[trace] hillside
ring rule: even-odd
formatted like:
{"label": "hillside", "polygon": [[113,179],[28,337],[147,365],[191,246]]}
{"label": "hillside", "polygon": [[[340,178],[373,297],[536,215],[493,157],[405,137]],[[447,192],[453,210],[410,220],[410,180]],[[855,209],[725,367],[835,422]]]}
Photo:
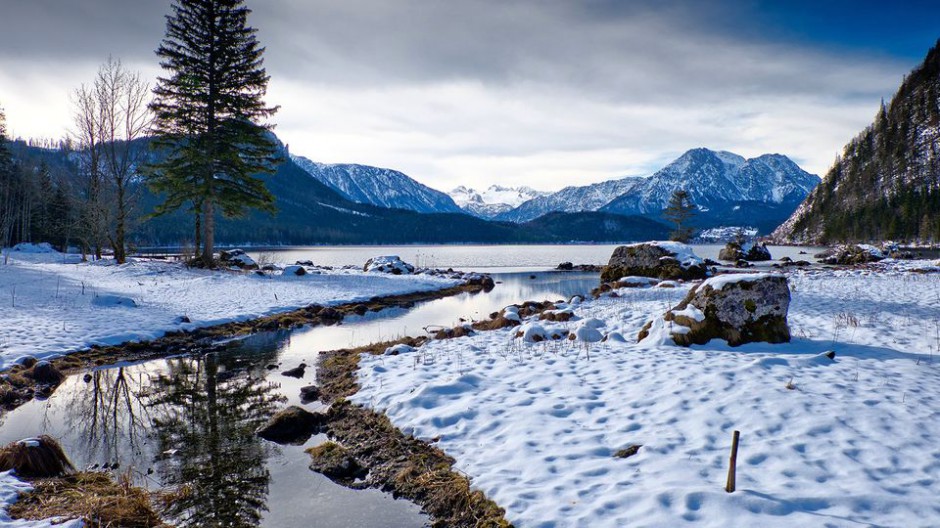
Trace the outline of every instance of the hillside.
{"label": "hillside", "polygon": [[817,188],[773,235],[777,241],[799,243],[830,243],[848,241],[890,240],[916,242],[940,242],[940,83],[940,42],[929,51],[923,63],[907,76],[888,105],[882,104],[872,124],[846,145],[842,153]]}

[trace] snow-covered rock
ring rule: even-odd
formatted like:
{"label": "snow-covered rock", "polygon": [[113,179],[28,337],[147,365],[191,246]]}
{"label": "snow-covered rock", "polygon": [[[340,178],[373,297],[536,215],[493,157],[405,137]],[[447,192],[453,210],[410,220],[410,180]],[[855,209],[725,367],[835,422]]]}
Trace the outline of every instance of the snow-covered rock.
{"label": "snow-covered rock", "polygon": [[662,279],[701,279],[707,275],[707,268],[703,260],[695,255],[691,247],[685,244],[674,242],[658,241],[620,246],[615,249],[607,265],[602,272],[601,280],[605,282],[613,282],[625,277],[633,276],[650,277]]}
{"label": "snow-covered rock", "polygon": [[241,249],[221,250],[219,258],[224,265],[233,266],[241,269],[250,270],[255,270],[259,269],[259,266],[254,259],[247,254],[244,250]]}
{"label": "snow-covered rock", "polygon": [[363,270],[367,272],[376,272],[387,273],[397,275],[408,275],[413,274],[415,270],[414,266],[405,262],[396,255],[390,255],[388,256],[377,256],[368,260],[364,266]]}
{"label": "snow-covered rock", "polygon": [[13,246],[12,251],[15,252],[31,254],[43,254],[58,253],[49,243],[43,242],[38,244],[30,243],[20,243]]}
{"label": "snow-covered rock", "polygon": [[406,344],[402,343],[386,348],[383,355],[396,355],[410,353],[414,352],[418,349]]}
{"label": "snow-covered rock", "polygon": [[300,265],[289,265],[284,268],[282,272],[282,276],[302,276],[307,275],[307,271],[305,267]]}
{"label": "snow-covered rock", "polygon": [[100,307],[137,307],[137,303],[132,298],[118,295],[96,295],[92,300],[92,305]]}
{"label": "snow-covered rock", "polygon": [[844,245],[833,248],[817,256],[823,263],[833,265],[851,265],[862,264],[879,261],[885,258],[883,252],[879,249],[871,245],[865,244],[859,244],[855,245]]}
{"label": "snow-covered rock", "polygon": [[790,341],[790,333],[787,321],[790,293],[786,276],[774,274],[729,274],[710,278],[692,290],[680,304],[666,313],[661,320],[668,324],[652,322],[642,329],[637,339],[642,340],[657,332],[667,331],[675,343],[684,346],[707,343],[712,339],[725,339],[731,347],[753,342],[785,343]]}

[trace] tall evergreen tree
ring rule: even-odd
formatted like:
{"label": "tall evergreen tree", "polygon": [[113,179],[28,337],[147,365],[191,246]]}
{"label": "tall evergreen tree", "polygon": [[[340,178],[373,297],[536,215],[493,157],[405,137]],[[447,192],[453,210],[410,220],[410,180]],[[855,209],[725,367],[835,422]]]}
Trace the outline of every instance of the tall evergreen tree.
{"label": "tall evergreen tree", "polygon": [[201,263],[211,265],[213,261],[215,219],[217,212],[229,217],[241,216],[250,208],[274,211],[274,197],[256,175],[273,172],[278,150],[265,120],[277,111],[263,102],[269,77],[263,67],[263,51],[255,37],[256,29],[247,25],[248,9],[242,0],[175,0],[167,20],[166,36],[156,52],[169,76],[159,78],[151,108],[155,117],[155,146],[167,150],[166,160],[150,168],[149,178],[152,188],[165,194],[165,200],[155,213],[161,214],[186,206],[192,207],[203,227]]}
{"label": "tall evergreen tree", "polygon": [[687,191],[683,190],[676,190],[672,195],[667,206],[663,211],[663,216],[670,221],[676,226],[671,236],[672,240],[683,242],[688,242],[694,231],[688,224],[688,222],[694,214],[696,209],[695,204],[691,202]]}

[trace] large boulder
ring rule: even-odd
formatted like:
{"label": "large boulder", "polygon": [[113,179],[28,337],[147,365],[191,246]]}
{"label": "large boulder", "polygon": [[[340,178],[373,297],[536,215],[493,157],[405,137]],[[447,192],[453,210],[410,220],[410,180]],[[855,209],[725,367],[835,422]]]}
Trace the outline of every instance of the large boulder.
{"label": "large boulder", "polygon": [[257,435],[267,440],[282,444],[286,443],[298,445],[302,444],[321,428],[327,421],[326,415],[321,413],[312,413],[298,406],[291,406],[278,412],[256,431]]}
{"label": "large boulder", "polygon": [[413,274],[415,270],[414,266],[403,261],[396,255],[391,255],[387,256],[379,256],[369,259],[362,269],[366,272],[376,272],[387,273],[396,275]]}
{"label": "large boulder", "polygon": [[640,333],[639,341],[657,333],[662,337],[670,337],[678,345],[704,344],[715,338],[725,339],[731,347],[752,342],[784,343],[790,340],[787,316],[790,299],[790,293],[787,280],[784,275],[762,273],[758,274],[730,274],[711,278],[691,290],[681,303],[667,312],[663,317],[647,324]]}
{"label": "large boulder", "polygon": [[720,251],[718,256],[719,260],[735,262],[742,260],[754,262],[759,261],[767,261],[772,259],[771,254],[764,243],[746,243],[742,244],[736,241],[731,241]]}
{"label": "large boulder", "polygon": [[235,267],[246,270],[258,270],[259,266],[243,249],[232,249],[230,250],[224,250],[220,252],[219,259],[223,265]]}
{"label": "large boulder", "polygon": [[880,261],[885,258],[883,252],[879,249],[873,246],[865,244],[860,244],[856,245],[844,245],[833,248],[815,256],[823,263],[833,265],[854,265]]}
{"label": "large boulder", "polygon": [[690,246],[675,242],[650,242],[616,247],[607,265],[602,271],[601,278],[602,282],[613,282],[623,277],[632,276],[652,277],[667,280],[692,280],[705,278],[707,274],[707,267],[702,259],[696,256]]}

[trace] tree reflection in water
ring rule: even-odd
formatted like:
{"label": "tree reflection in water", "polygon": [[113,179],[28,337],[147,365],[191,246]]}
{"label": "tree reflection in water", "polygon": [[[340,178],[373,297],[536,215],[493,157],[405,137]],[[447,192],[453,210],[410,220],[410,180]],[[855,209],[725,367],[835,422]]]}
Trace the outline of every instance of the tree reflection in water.
{"label": "tree reflection in water", "polygon": [[[223,527],[257,526],[266,507],[270,475],[265,463],[271,448],[253,433],[287,399],[277,392],[278,384],[266,381],[262,370],[237,369],[240,360],[230,355],[209,354],[199,358],[183,358],[167,360],[167,369],[151,378],[145,401],[151,414],[152,434],[158,440],[161,461],[158,465],[158,473],[163,485],[176,487],[183,492],[167,513],[178,526]],[[265,358],[253,357],[253,363]]]}

